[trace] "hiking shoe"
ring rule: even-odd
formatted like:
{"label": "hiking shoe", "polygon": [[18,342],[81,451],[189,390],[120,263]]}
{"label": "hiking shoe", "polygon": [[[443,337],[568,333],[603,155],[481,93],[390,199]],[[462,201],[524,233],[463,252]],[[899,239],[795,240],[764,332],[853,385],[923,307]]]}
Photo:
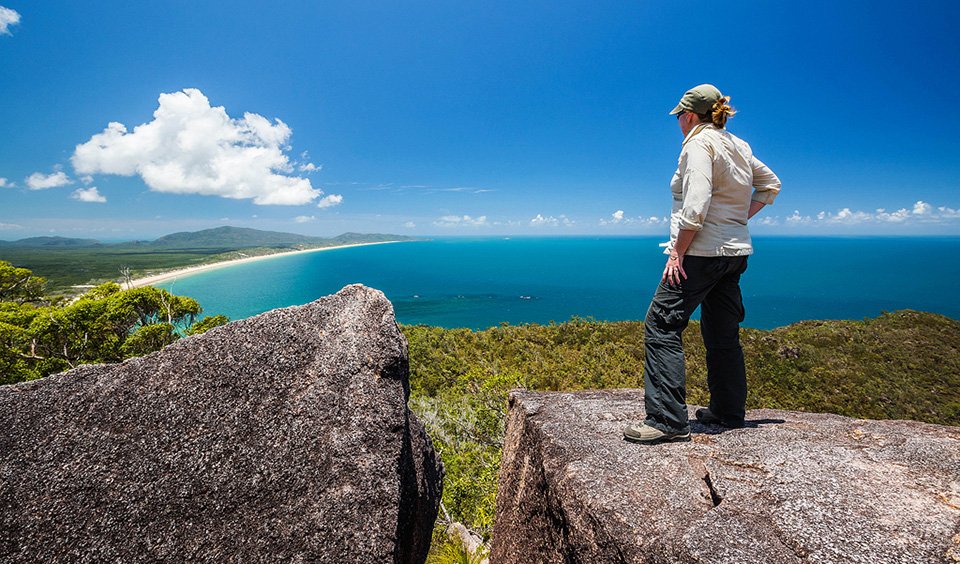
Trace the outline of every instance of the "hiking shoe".
{"label": "hiking shoe", "polygon": [[629,441],[644,444],[656,444],[666,442],[683,442],[690,441],[690,432],[678,433],[679,432],[670,433],[664,432],[645,424],[627,426],[624,430],[624,438]]}
{"label": "hiking shoe", "polygon": [[696,409],[695,416],[698,422],[708,425],[718,425],[729,428],[741,428],[745,425],[741,422],[738,424],[731,424],[725,422],[715,415],[707,408]]}

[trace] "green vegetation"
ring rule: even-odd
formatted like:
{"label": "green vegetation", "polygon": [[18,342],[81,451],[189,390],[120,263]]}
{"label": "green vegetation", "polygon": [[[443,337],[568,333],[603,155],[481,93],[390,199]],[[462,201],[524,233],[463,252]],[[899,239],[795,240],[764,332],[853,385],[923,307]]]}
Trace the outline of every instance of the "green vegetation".
{"label": "green vegetation", "polygon": [[123,290],[115,282],[99,285],[70,303],[63,299],[43,297],[44,280],[27,269],[14,267],[9,263],[0,260],[0,384],[9,384],[38,378],[72,368],[82,364],[116,362],[158,350],[186,334],[196,334],[227,322],[227,317],[220,315],[195,321],[201,312],[199,304],[193,299],[174,295],[152,287]]}
{"label": "green vegetation", "polygon": [[488,551],[482,548],[474,552],[470,552],[461,542],[448,540],[440,527],[436,529],[430,551],[427,560],[427,564],[481,564],[488,555]]}
{"label": "green vegetation", "polygon": [[[447,472],[443,494],[443,509],[430,558],[431,562],[468,562],[476,558],[445,537],[445,521],[458,521],[488,539],[493,525],[497,476],[502,451],[507,395],[511,388],[560,391],[640,386],[643,367],[643,325],[639,322],[601,322],[577,318],[562,324],[502,326],[479,332],[423,326],[402,327],[409,342],[411,377],[411,407],[423,421],[443,459]],[[940,315],[901,310],[862,321],[806,321],[769,331],[742,329],[749,384],[748,408],[771,408],[835,413],[854,417],[914,420],[960,426],[960,322]],[[72,301],[44,296],[45,281],[28,270],[0,260],[0,385],[30,380],[86,363],[114,362],[155,351],[182,336],[199,333],[227,322],[224,315],[197,319],[202,309],[194,300],[151,287],[123,290],[115,283],[102,284]],[[696,321],[685,334],[689,404],[707,404],[705,351]]]}
{"label": "green vegetation", "polygon": [[[442,502],[450,518],[489,538],[493,522],[494,504],[508,390],[519,387],[535,390],[577,390],[642,386],[643,355],[643,324],[639,322],[600,322],[577,318],[563,324],[502,326],[478,332],[422,326],[403,327],[409,341],[412,397],[409,404],[426,425],[447,469]],[[749,378],[748,408],[769,408],[835,413],[859,418],[906,419],[960,426],[960,322],[940,315],[910,311],[899,311],[863,321],[806,321],[769,331],[742,329],[742,339]],[[688,403],[707,405],[705,351],[697,322],[692,322],[684,341],[687,357]],[[436,559],[446,543],[440,541],[431,557]]]}
{"label": "green vegetation", "polygon": [[10,242],[0,240],[0,258],[18,266],[27,268],[46,278],[52,293],[76,293],[69,290],[74,286],[118,280],[124,272],[135,277],[157,273],[178,268],[293,250],[339,246],[358,243],[409,240],[414,238],[399,235],[346,233],[332,238],[311,237],[302,235],[231,227],[222,227],[195,232],[174,233],[155,240],[113,244],[103,244],[94,240],[57,237],[37,237]]}

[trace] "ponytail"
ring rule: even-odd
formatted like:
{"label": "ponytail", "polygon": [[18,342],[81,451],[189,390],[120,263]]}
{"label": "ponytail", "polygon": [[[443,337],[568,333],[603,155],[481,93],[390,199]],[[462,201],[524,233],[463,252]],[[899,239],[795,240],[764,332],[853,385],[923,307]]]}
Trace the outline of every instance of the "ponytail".
{"label": "ponytail", "polygon": [[720,129],[724,129],[728,118],[736,114],[736,111],[728,104],[730,100],[730,96],[722,96],[713,106],[709,115],[709,118],[716,127]]}

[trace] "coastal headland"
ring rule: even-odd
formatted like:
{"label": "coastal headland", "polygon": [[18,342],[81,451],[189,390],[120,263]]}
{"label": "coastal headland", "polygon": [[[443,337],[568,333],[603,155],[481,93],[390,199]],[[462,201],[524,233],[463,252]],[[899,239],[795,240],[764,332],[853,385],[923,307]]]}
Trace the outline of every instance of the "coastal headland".
{"label": "coastal headland", "polygon": [[300,254],[348,248],[393,243],[402,241],[378,241],[376,242],[345,244],[334,246],[284,251],[233,259],[228,259],[210,263],[176,269],[160,273],[133,279],[124,285],[132,288],[142,287],[174,280],[186,276],[225,267]]}
{"label": "coastal headland", "polygon": [[105,243],[96,240],[59,237],[34,237],[12,241],[0,241],[0,259],[19,267],[26,268],[46,280],[47,292],[51,294],[77,295],[98,284],[115,280],[126,287],[139,287],[206,270],[277,256],[370,244],[418,240],[414,237],[392,234],[345,233],[332,237],[319,237],[290,233],[224,226],[200,231],[172,233],[154,240]]}

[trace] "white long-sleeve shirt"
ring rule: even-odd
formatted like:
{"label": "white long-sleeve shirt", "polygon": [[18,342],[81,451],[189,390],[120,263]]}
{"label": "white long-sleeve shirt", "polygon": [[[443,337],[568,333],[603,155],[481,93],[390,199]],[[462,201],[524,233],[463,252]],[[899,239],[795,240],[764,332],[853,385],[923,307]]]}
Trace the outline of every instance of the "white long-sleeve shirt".
{"label": "white long-sleeve shirt", "polygon": [[673,201],[670,232],[671,239],[666,252],[671,251],[681,229],[698,231],[685,254],[697,256],[731,256],[752,254],[753,250],[747,225],[749,209],[752,199],[769,205],[774,201],[781,187],[780,180],[765,164],[755,157],[749,144],[724,129],[719,129],[711,124],[700,124],[690,131],[683,142],[677,169],[671,182]]}

